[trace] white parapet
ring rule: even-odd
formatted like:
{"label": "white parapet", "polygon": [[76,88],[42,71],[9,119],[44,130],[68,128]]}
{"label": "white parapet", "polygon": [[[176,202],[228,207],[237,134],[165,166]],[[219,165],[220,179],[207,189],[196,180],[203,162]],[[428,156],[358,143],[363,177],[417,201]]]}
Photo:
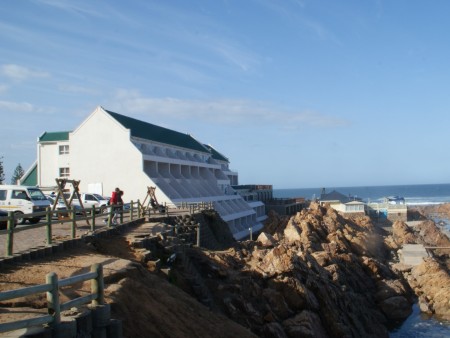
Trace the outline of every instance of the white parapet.
{"label": "white parapet", "polygon": [[404,244],[402,248],[403,249],[398,250],[398,251],[400,258],[400,262],[404,264],[414,266],[418,265],[422,263],[424,258],[428,257],[429,255],[425,248],[422,244]]}

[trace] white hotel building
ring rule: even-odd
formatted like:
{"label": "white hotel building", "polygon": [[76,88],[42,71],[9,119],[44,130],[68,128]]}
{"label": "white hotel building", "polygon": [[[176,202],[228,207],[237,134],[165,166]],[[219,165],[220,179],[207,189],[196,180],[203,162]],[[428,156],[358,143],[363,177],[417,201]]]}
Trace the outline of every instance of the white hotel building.
{"label": "white hotel building", "polygon": [[79,180],[81,192],[94,192],[109,196],[116,186],[124,191],[124,201],[144,200],[149,186],[156,186],[156,196],[160,204],[177,205],[182,202],[212,202],[215,209],[228,224],[233,236],[238,240],[248,236],[250,227],[254,233],[262,229],[262,223],[266,218],[264,204],[260,201],[247,202],[230,187],[238,184],[238,174],[229,169],[229,160],[210,146],[201,143],[189,135],[161,127],[97,107],[73,132],[46,132],[39,137],[37,147],[37,161],[25,174],[21,183],[25,185],[37,185],[41,187],[55,186],[55,178],[65,178]]}

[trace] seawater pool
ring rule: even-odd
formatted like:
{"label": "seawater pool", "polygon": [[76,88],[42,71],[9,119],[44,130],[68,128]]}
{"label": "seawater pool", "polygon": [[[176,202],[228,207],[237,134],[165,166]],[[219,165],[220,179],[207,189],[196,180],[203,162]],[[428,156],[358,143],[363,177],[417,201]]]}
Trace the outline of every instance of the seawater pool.
{"label": "seawater pool", "polygon": [[390,331],[390,337],[395,338],[437,338],[450,337],[450,321],[440,320],[434,316],[427,315],[420,312],[418,305],[414,303],[413,309],[413,313],[398,327]]}

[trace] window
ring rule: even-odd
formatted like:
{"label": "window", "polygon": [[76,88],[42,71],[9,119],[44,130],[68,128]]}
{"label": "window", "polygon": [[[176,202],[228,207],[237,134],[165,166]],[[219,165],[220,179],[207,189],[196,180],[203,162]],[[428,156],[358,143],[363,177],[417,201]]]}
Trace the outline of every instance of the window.
{"label": "window", "polygon": [[0,200],[2,201],[6,200],[7,190],[0,190]]}
{"label": "window", "polygon": [[69,154],[69,145],[60,145],[59,148],[59,155],[62,155]]}
{"label": "window", "polygon": [[66,177],[70,177],[70,168],[59,168],[59,177],[63,178]]}
{"label": "window", "polygon": [[14,199],[29,199],[25,191],[21,190],[13,190],[12,193],[11,198]]}

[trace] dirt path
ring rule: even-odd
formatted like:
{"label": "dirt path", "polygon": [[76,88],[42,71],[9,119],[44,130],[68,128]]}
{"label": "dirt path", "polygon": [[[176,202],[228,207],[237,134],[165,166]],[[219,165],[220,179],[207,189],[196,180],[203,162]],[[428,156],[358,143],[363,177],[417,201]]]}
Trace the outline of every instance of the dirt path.
{"label": "dirt path", "polygon": [[[68,250],[63,253],[50,258],[20,263],[2,270],[0,276],[0,291],[15,289],[44,283],[46,274],[54,271],[60,279],[89,271],[91,265],[95,263],[103,264],[105,280],[105,296],[107,303],[112,304],[112,318],[123,320],[124,337],[243,337],[256,337],[246,329],[223,316],[212,312],[189,295],[168,282],[163,276],[150,272],[138,263],[124,238],[119,236],[113,238],[98,240],[91,244]],[[37,296],[30,297],[0,304],[0,322],[4,322],[33,317],[46,312],[46,304],[45,293]],[[79,285],[61,290],[60,297],[62,302],[90,292],[89,281]]]}

